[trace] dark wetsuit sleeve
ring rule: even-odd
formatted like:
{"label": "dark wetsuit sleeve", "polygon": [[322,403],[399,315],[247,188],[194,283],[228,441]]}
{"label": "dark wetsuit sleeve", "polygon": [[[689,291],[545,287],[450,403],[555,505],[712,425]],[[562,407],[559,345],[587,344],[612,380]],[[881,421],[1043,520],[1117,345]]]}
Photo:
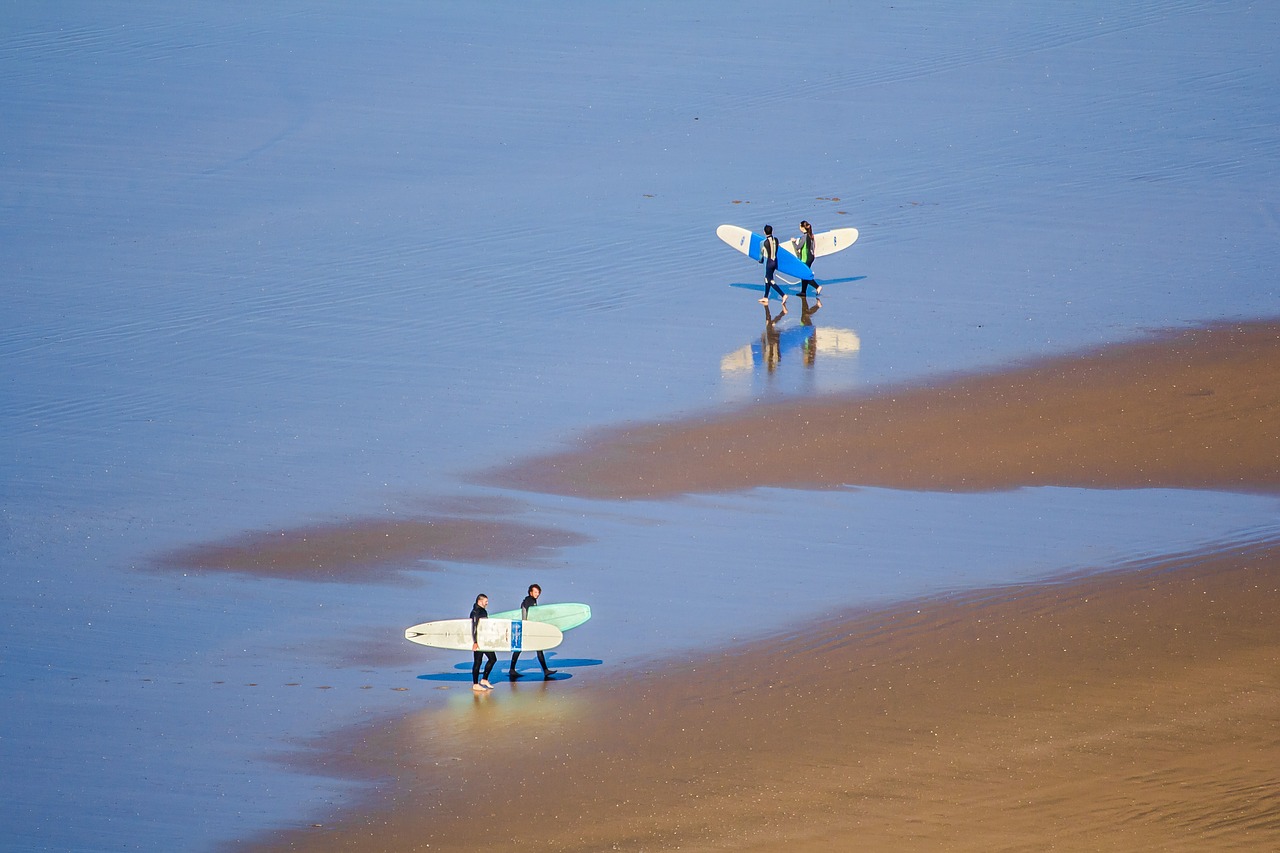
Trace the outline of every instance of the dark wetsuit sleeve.
{"label": "dark wetsuit sleeve", "polygon": [[522,615],[522,619],[527,620],[528,618],[528,613],[530,608],[537,605],[537,601],[534,597],[530,595],[523,600],[521,607]]}

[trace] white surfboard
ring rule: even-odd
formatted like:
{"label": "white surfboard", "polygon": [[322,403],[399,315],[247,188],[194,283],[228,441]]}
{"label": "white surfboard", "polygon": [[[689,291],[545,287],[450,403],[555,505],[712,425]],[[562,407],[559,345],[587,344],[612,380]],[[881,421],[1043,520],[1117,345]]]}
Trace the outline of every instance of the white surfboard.
{"label": "white surfboard", "polygon": [[[855,243],[859,235],[858,228],[840,228],[814,234],[815,256],[819,258],[842,251]],[[795,256],[797,252],[795,241],[798,237],[780,242],[781,247]]]}
{"label": "white surfboard", "polygon": [[[520,620],[488,618],[478,621],[477,636],[480,651],[504,652],[523,651],[541,651],[554,648],[562,642],[563,634],[557,627],[546,623]],[[472,651],[471,619],[465,618],[421,623],[405,630],[406,639],[425,646],[462,651]]]}

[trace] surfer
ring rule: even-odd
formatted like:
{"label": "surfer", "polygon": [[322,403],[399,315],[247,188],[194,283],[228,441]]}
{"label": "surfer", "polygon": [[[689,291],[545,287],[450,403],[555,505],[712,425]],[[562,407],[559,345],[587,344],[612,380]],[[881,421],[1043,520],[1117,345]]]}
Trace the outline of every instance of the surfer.
{"label": "surfer", "polygon": [[[801,235],[791,241],[798,259],[811,268],[815,258],[815,240],[811,224],[806,220],[800,221]],[[802,280],[800,295],[803,298],[807,297],[807,291],[809,286],[813,284],[815,295],[821,295],[821,287],[813,278]]]}
{"label": "surfer", "polygon": [[776,367],[780,364],[781,356],[781,334],[775,323],[789,312],[784,304],[777,318],[773,317],[767,304],[765,310],[766,326],[761,337],[761,350],[764,363],[769,372],[773,373]]}
{"label": "surfer", "polygon": [[[529,609],[537,605],[537,601],[542,591],[540,586],[535,583],[528,587],[527,594],[521,605],[521,619],[526,621],[529,617]],[[558,671],[549,669],[543,650],[537,650],[537,656],[543,672],[544,678],[549,678]],[[521,652],[516,650],[512,655],[509,672],[510,679],[514,680],[524,676],[516,671],[516,664]]]}
{"label": "surfer", "polygon": [[[487,608],[488,598],[486,594],[479,594],[476,599],[470,615],[473,644],[473,665],[472,669],[473,685],[473,690],[478,691],[493,689],[488,679],[498,659],[493,651],[483,651],[479,650],[478,633],[479,620],[488,618]],[[483,658],[488,658],[481,678],[481,662]]]}
{"label": "surfer", "polygon": [[802,328],[806,330],[807,334],[803,341],[802,351],[804,364],[808,367],[812,367],[815,361],[817,349],[816,338],[817,330],[812,321],[812,315],[821,309],[821,300],[816,298],[812,306],[808,300],[802,293],[802,312],[800,320]]}
{"label": "surfer", "polygon": [[768,305],[771,288],[776,290],[785,308],[787,296],[774,282],[774,276],[778,266],[777,262],[779,247],[778,239],[773,234],[772,225],[765,225],[763,230],[765,235],[760,251],[761,257],[759,262],[765,265],[765,296],[759,300],[762,304]]}

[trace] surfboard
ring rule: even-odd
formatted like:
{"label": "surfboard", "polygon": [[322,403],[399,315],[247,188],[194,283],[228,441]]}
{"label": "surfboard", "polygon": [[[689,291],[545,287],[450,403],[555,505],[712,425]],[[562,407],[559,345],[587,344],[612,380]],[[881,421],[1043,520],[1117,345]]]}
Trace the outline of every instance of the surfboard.
{"label": "surfboard", "polygon": [[[858,228],[840,228],[814,234],[814,245],[815,257],[824,257],[842,251],[855,243],[859,235]],[[796,253],[795,244],[790,240],[784,240],[779,242],[784,250],[792,254]]]}
{"label": "surfboard", "polygon": [[[559,603],[557,604],[540,604],[529,609],[526,621],[531,622],[535,621],[552,625],[564,632],[581,625],[591,618],[591,610],[588,605],[577,603]],[[522,614],[520,609],[493,613],[490,618],[499,619],[520,619]]]}
{"label": "surfboard", "polygon": [[[715,233],[723,242],[755,261],[759,262],[761,257],[760,253],[763,236],[737,226],[725,224],[718,227]],[[794,254],[787,250],[788,242],[779,238],[778,271],[786,275],[805,280],[812,279],[813,275],[809,267],[800,261]]]}
{"label": "surfboard", "polygon": [[[503,652],[548,650],[557,647],[563,639],[563,633],[553,625],[541,622],[493,618],[480,620],[477,631],[477,637],[481,651]],[[405,630],[405,637],[412,642],[431,647],[463,651],[472,651],[471,619],[465,618],[421,623]]]}

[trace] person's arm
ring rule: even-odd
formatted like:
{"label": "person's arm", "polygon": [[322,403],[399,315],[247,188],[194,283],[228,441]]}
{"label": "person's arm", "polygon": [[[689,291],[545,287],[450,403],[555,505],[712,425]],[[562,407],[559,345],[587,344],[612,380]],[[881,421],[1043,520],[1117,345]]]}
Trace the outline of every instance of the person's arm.
{"label": "person's arm", "polygon": [[473,651],[478,650],[478,630],[479,616],[473,609],[471,616],[471,631],[473,639]]}

